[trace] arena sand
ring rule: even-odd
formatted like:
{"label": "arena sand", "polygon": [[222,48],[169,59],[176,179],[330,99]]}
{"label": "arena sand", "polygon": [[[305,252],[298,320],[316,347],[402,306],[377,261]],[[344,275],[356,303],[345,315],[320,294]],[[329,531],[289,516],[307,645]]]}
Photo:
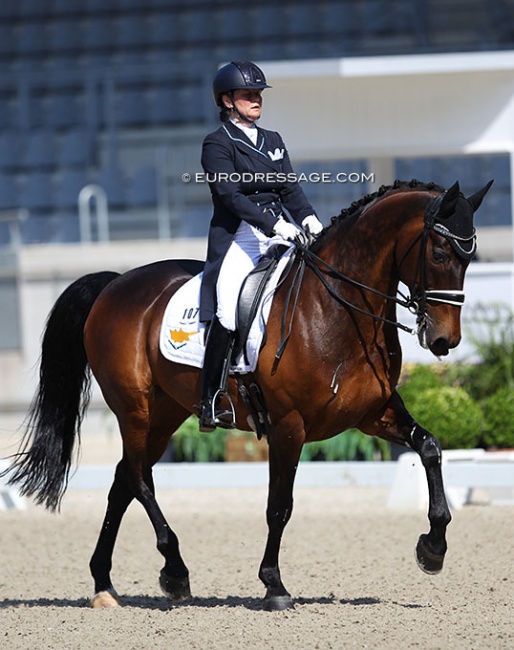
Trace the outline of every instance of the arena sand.
{"label": "arena sand", "polygon": [[413,560],[417,535],[429,529],[425,512],[396,512],[386,509],[387,491],[376,489],[297,489],[293,517],[285,532],[281,561],[283,580],[296,601],[294,610],[270,613],[260,610],[264,590],[256,575],[264,547],[266,531],[264,513],[267,490],[263,489],[185,489],[158,493],[159,502],[180,539],[183,556],[190,569],[194,599],[188,605],[172,606],[160,593],[157,576],[162,565],[151,527],[139,503],[132,505],[122,525],[114,557],[113,579],[124,606],[115,609],[93,610],[89,608],[92,585],[88,565],[104,513],[106,491],[71,491],[65,497],[61,513],[53,515],[31,504],[25,511],[0,511],[2,550],[0,557],[0,647],[5,650],[87,650],[103,648],[139,650],[185,648],[194,650],[271,649],[283,650],[400,649],[511,650],[514,646],[514,507],[470,505],[456,511],[448,532],[449,549],[444,570],[439,576],[424,575]]}

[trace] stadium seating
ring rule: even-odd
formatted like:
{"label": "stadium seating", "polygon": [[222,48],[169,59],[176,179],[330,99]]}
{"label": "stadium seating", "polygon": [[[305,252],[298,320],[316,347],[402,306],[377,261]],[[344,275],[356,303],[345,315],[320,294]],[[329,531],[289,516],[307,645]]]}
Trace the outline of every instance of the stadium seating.
{"label": "stadium seating", "polygon": [[56,136],[50,129],[41,129],[30,133],[27,139],[27,146],[24,152],[22,160],[24,167],[40,170],[53,168],[55,165],[57,152],[56,147]]}
{"label": "stadium seating", "polygon": [[0,171],[9,171],[14,172],[20,167],[22,155],[23,140],[15,131],[2,131],[0,134]]}
{"label": "stadium seating", "polygon": [[85,168],[92,162],[94,153],[93,140],[85,128],[80,129],[71,129],[65,132],[61,138],[61,145],[58,154],[57,159],[59,166],[65,169],[76,168]]}
{"label": "stadium seating", "polygon": [[108,205],[111,207],[121,207],[126,205],[126,194],[127,190],[126,181],[122,170],[117,165],[109,165],[100,169],[96,175],[95,182],[105,190],[107,197]]}
{"label": "stadium seating", "polygon": [[0,210],[15,210],[18,206],[18,197],[15,177],[11,175],[0,174]]}
{"label": "stadium seating", "polygon": [[158,202],[157,173],[155,167],[151,166],[145,166],[135,171],[132,182],[127,191],[127,203],[131,206],[147,206],[156,205]]}
{"label": "stadium seating", "polygon": [[[24,208],[39,212],[56,210],[57,218],[52,227],[44,228],[41,221],[26,223],[24,233],[32,241],[45,235],[72,242],[78,233],[74,219],[77,189],[85,179],[100,182],[106,189],[110,208],[129,211],[134,222],[139,209],[157,205],[155,135],[149,135],[145,146],[145,133],[160,132],[168,142],[178,142],[187,129],[208,130],[216,117],[207,84],[219,63],[245,55],[258,61],[378,54],[409,54],[443,51],[514,49],[514,4],[493,0],[486,5],[482,0],[428,0],[420,4],[405,0],[303,0],[294,4],[263,0],[256,6],[244,6],[234,0],[209,2],[166,0],[0,0],[0,190],[0,210]],[[485,177],[497,179],[480,219],[487,224],[504,224],[510,217],[510,170],[507,156],[398,160],[396,169],[398,177],[440,180],[455,176],[470,190]],[[323,213],[330,214],[335,208],[316,187],[307,188]],[[187,227],[194,233],[206,230],[193,224],[210,205],[207,191],[204,207],[192,203],[192,220]],[[340,188],[341,207],[360,189],[349,185]],[[481,30],[471,29],[470,15],[480,18]],[[455,19],[443,22],[440,11],[443,6]],[[118,166],[106,165],[105,160],[120,160]],[[119,147],[125,154],[116,159]]]}
{"label": "stadium seating", "polygon": [[53,179],[52,174],[43,172],[35,172],[31,174],[28,174],[22,186],[20,197],[21,206],[33,212],[50,212],[54,206]]}
{"label": "stadium seating", "polygon": [[56,184],[56,188],[54,204],[57,209],[69,211],[74,209],[77,210],[78,200],[79,194],[83,187],[89,183],[89,179],[87,173],[82,170],[66,169],[60,173]]}

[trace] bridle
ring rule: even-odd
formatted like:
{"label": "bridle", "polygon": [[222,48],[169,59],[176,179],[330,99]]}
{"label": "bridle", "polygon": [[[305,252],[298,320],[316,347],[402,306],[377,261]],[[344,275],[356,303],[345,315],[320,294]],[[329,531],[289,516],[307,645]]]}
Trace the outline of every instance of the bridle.
{"label": "bridle", "polygon": [[[398,265],[399,270],[407,256],[417,243],[421,240],[415,274],[416,281],[410,296],[405,296],[400,290],[396,296],[386,294],[345,275],[323,260],[310,250],[309,246],[296,242],[298,266],[286,297],[286,306],[292,305],[291,311],[287,307],[283,313],[280,344],[276,355],[275,364],[279,361],[285,348],[292,329],[292,322],[305,268],[309,268],[318,278],[332,298],[342,305],[352,310],[393,326],[412,335],[419,335],[426,326],[428,320],[427,311],[427,302],[434,302],[458,306],[463,306],[466,294],[461,290],[430,290],[426,288],[426,253],[430,229],[456,242],[472,241],[472,253],[465,253],[468,257],[476,251],[476,233],[474,228],[471,237],[465,238],[456,235],[435,220],[445,194],[444,192],[431,199],[425,210],[423,230],[414,238],[405,251]],[[376,295],[407,309],[416,316],[416,327],[412,328],[401,323],[376,314],[352,303],[339,294],[328,280],[327,276]],[[284,281],[288,274],[285,274],[280,283]]]}
{"label": "bridle", "polygon": [[[458,254],[460,249],[462,256],[471,257],[476,253],[476,231],[473,227],[472,236],[464,237],[454,234],[444,225],[435,220],[438,213],[445,194],[445,192],[437,196],[427,205],[424,218],[424,228],[411,243],[403,255],[398,266],[399,270],[405,259],[417,242],[421,240],[414,278],[420,279],[415,281],[412,294],[408,300],[407,308],[416,315],[418,328],[426,319],[426,307],[428,301],[460,306],[464,305],[465,293],[461,290],[427,290],[426,285],[426,255],[429,233],[431,229],[447,239],[453,241]],[[472,242],[471,251],[467,252],[462,247],[460,242]]]}

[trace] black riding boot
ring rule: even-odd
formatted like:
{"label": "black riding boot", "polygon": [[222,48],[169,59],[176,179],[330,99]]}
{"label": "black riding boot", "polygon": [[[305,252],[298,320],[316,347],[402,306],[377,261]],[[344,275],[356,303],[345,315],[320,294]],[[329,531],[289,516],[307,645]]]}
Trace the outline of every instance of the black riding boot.
{"label": "black riding boot", "polygon": [[211,432],[217,427],[229,429],[235,428],[232,409],[222,408],[219,404],[219,398],[226,393],[230,358],[234,342],[235,333],[224,328],[216,317],[213,318],[208,331],[206,343],[202,377],[202,393],[199,414],[199,430],[205,432]]}

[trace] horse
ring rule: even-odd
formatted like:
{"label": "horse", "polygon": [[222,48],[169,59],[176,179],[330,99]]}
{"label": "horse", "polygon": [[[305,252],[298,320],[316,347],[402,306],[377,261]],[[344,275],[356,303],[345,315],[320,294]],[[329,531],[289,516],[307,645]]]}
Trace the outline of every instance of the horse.
{"label": "horse", "polygon": [[[402,363],[397,306],[404,306],[416,314],[419,343],[441,357],[459,344],[461,337],[460,319],[465,271],[477,247],[473,216],[493,181],[466,199],[457,182],[447,190],[432,183],[396,181],[361,199],[334,217],[315,242],[297,246],[292,270],[276,288],[263,344],[251,379],[258,385],[268,417],[269,481],[266,514],[268,535],[258,575],[265,588],[263,609],[271,611],[294,607],[294,600],[282,582],[279,565],[280,542],[293,509],[293,486],[303,444],[327,439],[352,428],[417,451],[425,469],[429,492],[429,532],[420,535],[416,548],[416,562],[425,573],[440,573],[447,548],[446,530],[452,518],[445,496],[441,468],[441,447],[436,437],[413,419],[396,390]],[[159,330],[166,305],[174,292],[203,268],[203,261],[166,259],[121,273],[102,271],[83,276],[68,286],[56,301],[47,320],[42,341],[39,384],[19,450],[8,469],[10,483],[51,510],[58,509],[67,486],[75,443],[80,442],[80,428],[90,397],[91,372],[96,379],[106,402],[117,418],[124,448],[108,495],[106,513],[89,567],[94,581],[93,608],[121,605],[110,575],[115,542],[124,513],[134,498],[142,504],[153,526],[158,549],[165,561],[159,577],[160,588],[171,601],[186,602],[191,598],[189,571],[181,556],[178,539],[157,503],[151,469],[163,455],[173,434],[195,409],[200,397],[200,369],[167,361],[159,351]],[[227,384],[239,429],[251,431],[252,418],[233,375]],[[409,289],[408,297],[398,291],[400,281]]]}

